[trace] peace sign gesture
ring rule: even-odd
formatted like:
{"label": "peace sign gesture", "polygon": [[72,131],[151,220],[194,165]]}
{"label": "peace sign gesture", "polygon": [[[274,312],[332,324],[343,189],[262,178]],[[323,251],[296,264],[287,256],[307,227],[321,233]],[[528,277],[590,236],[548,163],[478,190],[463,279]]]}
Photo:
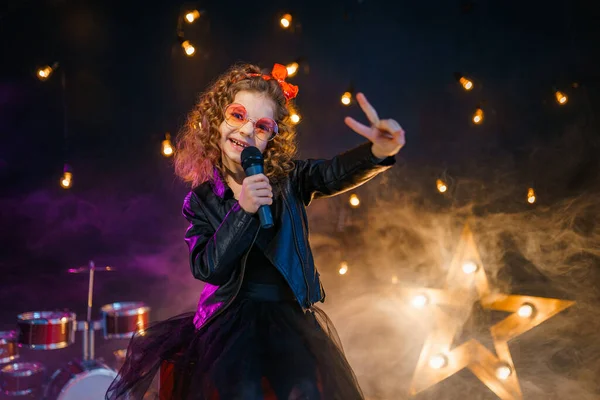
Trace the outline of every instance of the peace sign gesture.
{"label": "peace sign gesture", "polygon": [[372,148],[373,155],[378,158],[383,158],[397,154],[401,148],[405,145],[405,132],[395,120],[391,119],[380,120],[376,111],[366,98],[363,93],[358,93],[356,96],[358,102],[372,126],[367,126],[350,117],[346,117],[344,121],[352,130],[366,138],[373,143]]}

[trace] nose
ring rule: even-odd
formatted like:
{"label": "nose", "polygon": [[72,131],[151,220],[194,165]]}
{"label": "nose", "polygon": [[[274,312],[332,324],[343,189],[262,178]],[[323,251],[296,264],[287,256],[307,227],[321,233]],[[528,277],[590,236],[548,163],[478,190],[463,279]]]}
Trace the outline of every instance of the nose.
{"label": "nose", "polygon": [[254,132],[254,123],[250,120],[248,120],[244,125],[239,128],[239,131],[242,135],[247,136],[253,136]]}

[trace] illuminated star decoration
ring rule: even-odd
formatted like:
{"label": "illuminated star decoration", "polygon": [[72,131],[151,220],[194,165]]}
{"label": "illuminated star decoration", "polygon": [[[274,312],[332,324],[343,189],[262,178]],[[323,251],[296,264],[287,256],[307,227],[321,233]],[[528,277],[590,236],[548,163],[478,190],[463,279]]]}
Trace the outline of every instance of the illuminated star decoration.
{"label": "illuminated star decoration", "polygon": [[[451,263],[443,289],[419,288],[407,288],[402,291],[409,295],[413,306],[417,308],[429,308],[436,322],[433,329],[425,341],[414,374],[409,393],[414,395],[438,383],[465,368],[469,368],[473,374],[501,399],[522,399],[522,393],[509,348],[508,341],[533,328],[563,310],[573,305],[573,301],[527,296],[492,293],[470,229],[465,225],[459,245]],[[462,326],[462,322],[457,318],[453,318],[438,305],[460,310],[466,315],[470,312],[471,306],[477,299],[483,309],[504,311],[512,313],[490,328],[496,354],[495,355],[474,338],[451,349],[453,339]]]}

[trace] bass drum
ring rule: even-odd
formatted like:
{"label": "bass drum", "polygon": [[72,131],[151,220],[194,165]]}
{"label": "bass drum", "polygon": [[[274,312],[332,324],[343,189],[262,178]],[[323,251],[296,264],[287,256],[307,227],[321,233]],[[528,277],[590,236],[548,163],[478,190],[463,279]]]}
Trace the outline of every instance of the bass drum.
{"label": "bass drum", "polygon": [[97,360],[82,361],[74,360],[57,370],[52,376],[46,388],[44,399],[49,400],[104,400],[107,391],[110,385],[117,375],[117,372]]}

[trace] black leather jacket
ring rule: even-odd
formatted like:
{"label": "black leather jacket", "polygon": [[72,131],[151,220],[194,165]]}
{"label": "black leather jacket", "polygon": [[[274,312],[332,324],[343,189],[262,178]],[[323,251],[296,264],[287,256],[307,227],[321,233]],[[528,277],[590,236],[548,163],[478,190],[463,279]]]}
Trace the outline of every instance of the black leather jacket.
{"label": "black leather jacket", "polygon": [[[394,156],[379,161],[372,156],[371,143],[366,143],[328,160],[310,160],[294,161],[295,166],[287,179],[278,184],[282,205],[279,215],[280,228],[264,254],[281,273],[291,288],[299,304],[305,309],[319,301],[324,301],[325,295],[314,262],[308,239],[308,229],[306,208],[313,199],[332,196],[357,187],[395,164]],[[194,277],[206,283],[201,294],[194,320],[195,327],[199,329],[225,309],[235,298],[242,284],[247,256],[260,228],[258,217],[243,210],[235,199],[226,200],[216,192],[214,184],[206,182],[193,189],[186,197],[183,206],[183,214],[190,223],[185,239],[189,247],[191,269]]]}

